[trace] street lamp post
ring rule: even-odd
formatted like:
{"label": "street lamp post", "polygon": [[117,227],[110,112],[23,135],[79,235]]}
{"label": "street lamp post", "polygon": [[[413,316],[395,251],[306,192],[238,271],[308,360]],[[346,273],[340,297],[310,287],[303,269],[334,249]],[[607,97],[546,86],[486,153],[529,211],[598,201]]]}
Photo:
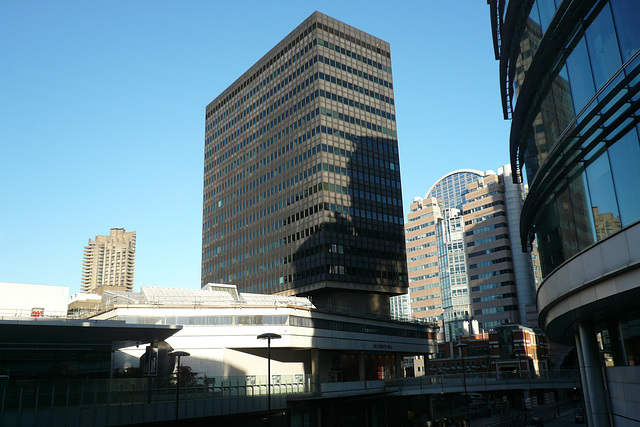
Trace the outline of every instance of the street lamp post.
{"label": "street lamp post", "polygon": [[271,357],[270,353],[271,345],[271,339],[280,339],[281,335],[273,333],[263,333],[256,338],[261,339],[267,339],[268,345],[268,373],[267,378],[268,382],[267,386],[268,398],[268,425],[271,426],[271,384],[270,363]]}
{"label": "street lamp post", "polygon": [[[550,365],[552,365],[552,360],[555,355],[551,353],[547,353],[547,360],[548,364],[547,368],[547,372],[551,380],[551,381],[553,385],[553,372],[551,372]],[[559,393],[557,389],[554,389],[554,395],[556,402],[556,407],[557,411],[556,418],[560,418],[559,397]],[[555,364],[554,366],[554,371],[555,369]]]}
{"label": "street lamp post", "polygon": [[470,420],[469,401],[468,403],[469,397],[467,392],[466,373],[466,369],[464,357],[464,349],[468,344],[460,343],[455,346],[459,349],[462,361],[463,375],[463,385],[465,397],[466,410],[467,420],[467,425],[470,426],[471,424]]}
{"label": "street lamp post", "polygon": [[529,355],[526,344],[527,343],[526,338],[523,337],[522,350],[521,348],[524,357],[527,369],[527,376],[529,384],[531,383],[531,369],[529,361]]}
{"label": "street lamp post", "polygon": [[[521,372],[522,365],[522,361],[521,354],[523,354],[525,358],[524,360],[527,365],[527,373],[528,385],[527,396],[531,393],[531,374],[529,368],[528,354],[526,352],[526,347],[523,340],[522,348],[517,352],[518,360],[518,374],[522,380],[522,370]],[[523,405],[525,420],[526,422],[528,416],[527,407],[527,400],[528,398],[530,403],[530,397],[525,398],[523,393]]]}
{"label": "street lamp post", "polygon": [[[523,379],[522,372],[522,365],[521,354],[519,350],[515,350],[515,347],[514,350],[516,353],[518,360],[518,365],[517,374],[519,379],[521,380]],[[527,411],[525,397],[525,393],[523,390],[522,395],[522,402],[525,421],[526,423],[527,417]]]}
{"label": "street lamp post", "polygon": [[177,367],[176,390],[176,414],[175,419],[178,420],[179,418],[179,407],[180,385],[180,365],[181,357],[185,357],[190,356],[190,353],[183,351],[173,351],[168,353],[168,356],[173,356],[177,357]]}
{"label": "street lamp post", "polygon": [[521,380],[523,379],[522,370],[522,363],[521,354],[519,350],[514,350],[518,359],[518,367],[517,372],[518,376]]}

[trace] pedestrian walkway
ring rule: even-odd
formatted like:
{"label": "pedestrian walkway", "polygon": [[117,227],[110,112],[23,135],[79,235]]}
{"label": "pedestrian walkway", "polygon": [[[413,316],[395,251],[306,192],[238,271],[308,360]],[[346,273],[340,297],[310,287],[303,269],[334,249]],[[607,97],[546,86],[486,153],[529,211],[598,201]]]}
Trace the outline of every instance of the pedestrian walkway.
{"label": "pedestrian walkway", "polygon": [[[546,422],[560,416],[564,416],[573,413],[573,403],[569,401],[563,401],[556,405],[555,403],[542,405],[527,410],[526,418],[536,417],[541,419]],[[525,415],[522,408],[517,408],[509,411],[508,413],[498,414],[488,417],[477,419],[471,421],[471,427],[496,427],[512,425],[515,420],[525,421]]]}

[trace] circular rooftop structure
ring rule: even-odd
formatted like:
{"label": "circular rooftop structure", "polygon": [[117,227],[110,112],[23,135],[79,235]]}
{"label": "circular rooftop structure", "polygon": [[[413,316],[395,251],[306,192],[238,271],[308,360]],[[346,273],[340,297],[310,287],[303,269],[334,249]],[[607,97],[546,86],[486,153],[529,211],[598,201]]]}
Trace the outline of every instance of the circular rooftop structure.
{"label": "circular rooftop structure", "polygon": [[459,169],[445,175],[441,178],[431,187],[427,193],[426,198],[431,197],[437,198],[442,204],[444,208],[456,208],[460,209],[464,201],[464,194],[466,194],[468,184],[475,181],[480,178],[486,175],[483,172],[471,169]]}

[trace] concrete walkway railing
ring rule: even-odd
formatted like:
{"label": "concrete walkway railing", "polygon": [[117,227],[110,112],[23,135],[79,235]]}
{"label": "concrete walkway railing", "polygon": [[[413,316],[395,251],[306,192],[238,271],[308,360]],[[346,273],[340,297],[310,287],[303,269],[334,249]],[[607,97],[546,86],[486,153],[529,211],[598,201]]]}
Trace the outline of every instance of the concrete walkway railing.
{"label": "concrete walkway railing", "polygon": [[[142,378],[132,379],[121,378],[115,379],[59,380],[41,381],[4,379],[0,381],[0,425],[67,425],[100,426],[172,420],[176,413],[176,387],[165,380]],[[366,381],[319,383],[317,376],[299,374],[274,376],[270,389],[273,409],[285,409],[289,400],[344,396],[355,396],[377,393],[397,395],[418,395],[448,393],[461,393],[463,389],[463,374]],[[250,375],[242,377],[223,377],[192,380],[190,384],[180,387],[179,418],[190,418],[263,411],[267,409],[267,377]],[[549,389],[576,387],[579,383],[577,371],[553,371],[541,376],[530,377],[503,373],[466,373],[467,392],[543,388]]]}

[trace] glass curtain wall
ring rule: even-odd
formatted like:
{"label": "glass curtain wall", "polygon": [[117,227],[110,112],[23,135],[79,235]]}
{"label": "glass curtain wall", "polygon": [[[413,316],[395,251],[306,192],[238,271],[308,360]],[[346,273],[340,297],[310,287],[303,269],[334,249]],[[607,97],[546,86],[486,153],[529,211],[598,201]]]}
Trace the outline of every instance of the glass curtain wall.
{"label": "glass curtain wall", "polygon": [[[536,96],[541,100],[527,138],[520,146],[525,174],[529,183],[535,183],[538,171],[547,162],[555,161],[554,148],[570,146],[573,153],[560,152],[556,155],[568,159],[564,166],[558,166],[554,184],[534,215],[533,224],[540,252],[543,277],[570,257],[596,242],[640,219],[640,152],[639,123],[640,41],[640,8],[637,1],[626,0],[596,1],[573,37],[568,38],[564,54],[552,74],[556,78]],[[538,0],[533,3],[525,30],[520,40],[520,52],[511,77],[515,102],[537,49],[545,43],[544,36],[554,20],[556,11],[563,6],[560,0]]]}

